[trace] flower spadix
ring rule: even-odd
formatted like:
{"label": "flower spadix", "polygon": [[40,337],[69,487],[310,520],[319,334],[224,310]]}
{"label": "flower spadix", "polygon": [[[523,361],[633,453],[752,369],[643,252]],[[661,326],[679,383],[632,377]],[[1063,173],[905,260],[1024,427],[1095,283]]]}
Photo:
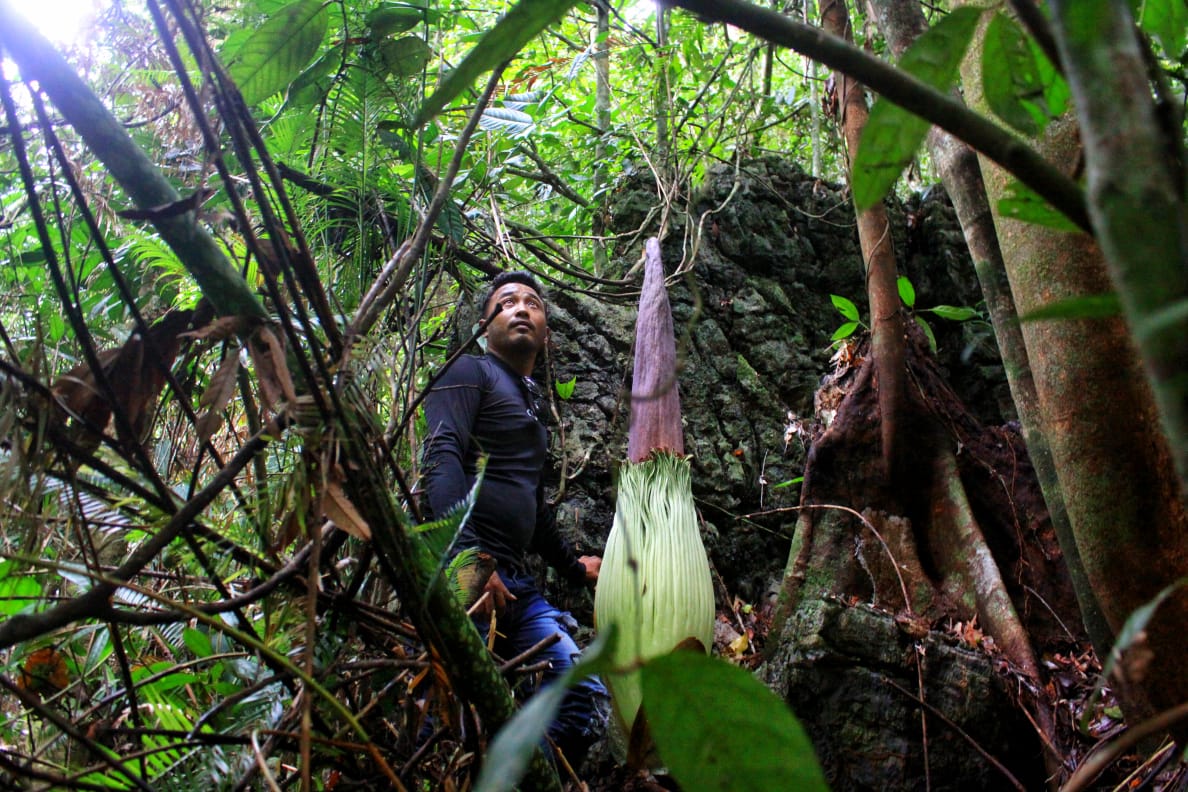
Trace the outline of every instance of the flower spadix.
{"label": "flower spadix", "polygon": [[680,645],[698,645],[707,652],[712,642],[714,611],[713,590],[706,553],[700,537],[691,488],[689,461],[685,458],[676,377],[675,335],[657,239],[648,239],[645,249],[645,275],[636,327],[636,341],[627,462],[620,468],[615,518],[605,550],[595,597],[595,618],[599,631],[616,626],[615,667],[625,670],[607,677],[620,725],[630,734],[639,711],[642,692],[638,663],[666,653]]}

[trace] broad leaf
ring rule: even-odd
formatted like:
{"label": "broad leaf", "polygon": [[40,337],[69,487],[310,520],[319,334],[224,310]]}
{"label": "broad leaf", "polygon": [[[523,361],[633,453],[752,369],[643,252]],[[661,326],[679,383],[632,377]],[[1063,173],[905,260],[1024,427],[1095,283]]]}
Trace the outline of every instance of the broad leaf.
{"label": "broad leaf", "polygon": [[332,85],[334,73],[343,53],[336,47],[324,54],[305,70],[288,86],[288,103],[293,107],[301,107],[315,104],[324,98]]}
{"label": "broad leaf", "polygon": [[938,351],[938,347],[934,332],[929,324],[920,316],[917,315],[913,317],[915,321],[921,328],[928,340],[930,349],[934,354]]}
{"label": "broad leaf", "polygon": [[849,337],[858,329],[859,323],[854,321],[850,321],[843,324],[837,328],[831,337],[831,341],[838,341]]}
{"label": "broad leaf", "polygon": [[856,322],[860,320],[858,309],[853,302],[848,299],[838,295],[831,294],[830,296],[833,306],[847,319]]}
{"label": "broad leaf", "polygon": [[417,36],[406,36],[395,40],[385,41],[380,44],[378,51],[385,68],[389,74],[398,77],[408,77],[420,74],[426,65],[432,57],[432,51],[427,43]]}
{"label": "broad leaf", "polygon": [[1159,41],[1166,55],[1173,60],[1178,59],[1183,53],[1185,48],[1186,34],[1188,30],[1188,5],[1182,0],[1142,0],[1142,2],[1132,2],[1138,9],[1138,22],[1143,31]]}
{"label": "broad leaf", "polygon": [[583,653],[582,659],[560,678],[535,694],[521,710],[499,730],[488,751],[474,792],[510,792],[515,789],[527,766],[534,749],[540,746],[548,727],[553,721],[570,686],[587,676],[609,672],[615,633],[613,629],[601,634]]}
{"label": "broad leaf", "polygon": [[901,299],[908,308],[915,307],[916,295],[913,284],[906,276],[901,275],[897,277],[897,287],[898,293]]}
{"label": "broad leaf", "polygon": [[559,19],[575,4],[575,0],[520,0],[478,43],[466,56],[458,66],[447,74],[435,93],[426,100],[418,115],[416,125],[424,124],[455,98],[470,87],[479,76],[511,58],[528,42],[546,27]]}
{"label": "broad leaf", "polygon": [[1005,189],[1004,196],[998,203],[998,210],[1001,216],[1029,223],[1071,232],[1079,232],[1081,229],[1027,186],[1016,180],[1012,180]]}
{"label": "broad leaf", "polygon": [[1047,123],[1047,116],[1036,104],[1043,99],[1043,84],[1039,68],[1027,37],[1016,23],[1000,11],[993,18],[985,33],[982,67],[982,80],[986,101],[993,113],[1016,130],[1031,136],[1037,135]]}
{"label": "broad leaf", "polygon": [[965,321],[976,318],[980,316],[979,312],[973,308],[944,305],[938,305],[931,308],[921,310],[925,312],[930,312],[944,319],[955,321]]}
{"label": "broad leaf", "polygon": [[[857,209],[863,211],[875,205],[887,194],[903,170],[911,161],[930,126],[928,122],[881,98],[871,110],[853,165],[852,184],[854,202]],[[961,7],[951,12],[936,25],[920,36],[901,58],[899,67],[940,91],[948,91],[956,79],[960,63],[983,10],[971,7]]]}
{"label": "broad leaf", "polygon": [[385,3],[366,14],[365,21],[370,30],[372,40],[377,41],[387,36],[408,31],[420,23],[425,16],[425,12],[421,9],[397,3]]}
{"label": "broad leaf", "polygon": [[556,390],[559,397],[563,400],[568,400],[572,395],[576,386],[576,375],[569,380],[564,382],[558,380],[555,384]]}
{"label": "broad leaf", "polygon": [[298,0],[279,10],[258,28],[238,49],[229,65],[229,71],[248,105],[254,105],[282,90],[295,79],[317,51],[327,33],[328,17],[320,0]]}
{"label": "broad leaf", "polygon": [[480,127],[486,130],[500,130],[517,137],[525,135],[535,127],[535,121],[531,115],[520,110],[507,108],[488,107],[483,113],[479,120]]}
{"label": "broad leaf", "polygon": [[41,596],[41,587],[33,577],[19,573],[15,565],[10,562],[0,563],[0,615],[11,616],[26,609]]}
{"label": "broad leaf", "polygon": [[661,759],[684,790],[795,790],[802,792],[828,789],[808,737],[786,704],[750,673],[725,661],[696,652],[678,651],[649,661],[643,668],[643,707]]}

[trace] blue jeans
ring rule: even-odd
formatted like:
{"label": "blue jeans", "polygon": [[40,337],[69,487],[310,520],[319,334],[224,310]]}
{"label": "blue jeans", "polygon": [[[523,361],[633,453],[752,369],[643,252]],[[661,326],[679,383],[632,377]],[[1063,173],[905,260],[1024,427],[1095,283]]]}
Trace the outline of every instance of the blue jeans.
{"label": "blue jeans", "polygon": [[[534,576],[502,569],[499,576],[514,597],[496,617],[497,636],[494,645],[495,652],[505,658],[514,657],[556,633],[561,638],[528,662],[535,663],[547,660],[550,666],[543,673],[543,686],[552,683],[575,664],[580,655],[580,650],[569,633],[568,623],[577,626],[571,615],[559,610],[548,602],[539,591]],[[575,768],[580,764],[591,744],[604,732],[609,714],[609,693],[597,677],[586,677],[571,688],[563,700],[558,716],[548,728],[547,735],[562,751]],[[474,621],[484,638],[489,634],[489,618],[481,617]]]}

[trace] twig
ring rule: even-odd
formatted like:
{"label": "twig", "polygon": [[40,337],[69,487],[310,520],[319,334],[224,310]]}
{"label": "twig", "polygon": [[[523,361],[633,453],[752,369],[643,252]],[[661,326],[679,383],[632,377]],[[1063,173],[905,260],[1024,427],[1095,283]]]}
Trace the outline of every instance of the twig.
{"label": "twig", "polygon": [[553,633],[533,646],[516,656],[508,660],[499,667],[500,673],[507,673],[519,666],[559,641],[561,637],[559,633]]}

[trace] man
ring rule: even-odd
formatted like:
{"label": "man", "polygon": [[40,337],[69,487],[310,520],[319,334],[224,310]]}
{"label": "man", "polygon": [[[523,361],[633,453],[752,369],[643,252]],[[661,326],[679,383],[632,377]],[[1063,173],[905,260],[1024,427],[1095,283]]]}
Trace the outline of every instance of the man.
{"label": "man", "polygon": [[[531,375],[547,338],[546,305],[536,280],[526,272],[503,272],[494,279],[481,308],[487,355],[460,357],[436,383],[424,402],[428,434],[424,456],[424,483],[430,514],[439,518],[470,493],[475,481],[481,455],[488,456],[477,500],[455,546],[459,550],[473,547],[492,557],[496,564],[474,613],[480,632],[487,633],[494,613],[497,653],[512,658],[556,633],[560,639],[538,656],[551,664],[543,678],[547,685],[573,665],[580,651],[563,625],[573,619],[545,601],[525,563],[528,552],[539,553],[570,582],[591,585],[598,579],[601,557],[577,555],[558,533],[553,514],[544,499],[542,472],[547,450],[544,398]],[[575,768],[606,724],[609,696],[598,679],[588,678],[569,691],[547,735]]]}

